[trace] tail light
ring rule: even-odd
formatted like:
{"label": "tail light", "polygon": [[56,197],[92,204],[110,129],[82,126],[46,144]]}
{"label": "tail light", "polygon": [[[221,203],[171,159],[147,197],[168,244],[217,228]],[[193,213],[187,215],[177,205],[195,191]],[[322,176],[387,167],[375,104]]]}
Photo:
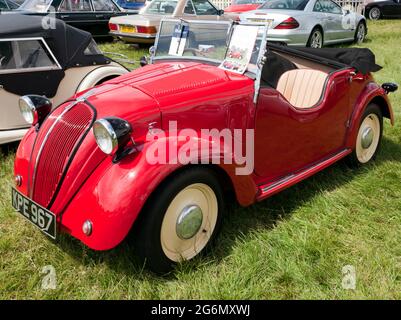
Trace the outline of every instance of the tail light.
{"label": "tail light", "polygon": [[291,17],[282,22],[273,29],[294,29],[299,27],[299,25],[298,21]]}
{"label": "tail light", "polygon": [[157,33],[157,31],[155,27],[153,26],[137,26],[137,32],[139,33],[152,34]]}
{"label": "tail light", "polygon": [[113,23],[109,23],[109,27],[110,31],[118,31],[118,25]]}

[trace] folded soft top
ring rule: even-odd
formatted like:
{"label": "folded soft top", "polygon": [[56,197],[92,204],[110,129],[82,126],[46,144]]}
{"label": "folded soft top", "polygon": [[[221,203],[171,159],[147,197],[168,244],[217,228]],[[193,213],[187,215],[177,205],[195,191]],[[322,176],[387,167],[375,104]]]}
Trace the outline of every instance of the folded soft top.
{"label": "folded soft top", "polygon": [[358,71],[364,74],[371,72],[379,71],[382,67],[376,64],[375,56],[371,50],[366,48],[323,48],[319,49],[311,48],[300,48],[299,51],[308,53],[319,57],[337,61],[339,62],[355,68]]}

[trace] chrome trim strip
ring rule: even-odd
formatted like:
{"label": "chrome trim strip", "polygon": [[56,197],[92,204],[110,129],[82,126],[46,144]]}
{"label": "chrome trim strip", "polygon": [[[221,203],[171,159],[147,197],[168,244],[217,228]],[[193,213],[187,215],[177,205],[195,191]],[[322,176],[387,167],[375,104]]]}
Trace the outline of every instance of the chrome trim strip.
{"label": "chrome trim strip", "polygon": [[35,161],[34,169],[32,177],[32,181],[29,187],[29,194],[31,199],[33,199],[33,193],[35,186],[36,174],[38,163],[42,153],[44,146],[46,143],[51,133],[54,129],[57,123],[61,120],[63,116],[75,106],[80,102],[78,101],[74,101],[59,115],[50,128],[46,134],[44,139],[40,147],[37,155]]}
{"label": "chrome trim strip", "polygon": [[95,93],[95,89],[91,89],[75,101],[71,101],[73,102],[59,115],[46,134],[38,153],[36,157],[33,175],[32,176],[32,181],[30,185],[28,182],[28,192],[30,196],[31,199],[33,199],[34,184],[35,182],[37,167],[39,159],[43,150],[44,146],[47,141],[50,134],[53,130],[58,121],[69,111],[75,106],[79,103],[85,102],[87,99]]}
{"label": "chrome trim strip", "polygon": [[[265,54],[267,50],[267,41],[268,25],[266,24],[263,26],[265,27],[262,40],[261,41],[258,58],[256,65],[257,70],[256,71],[256,78],[254,84],[254,102],[255,106],[256,106],[259,94],[261,80],[262,70],[264,65],[265,55]],[[249,70],[249,66],[248,64],[248,68]]]}
{"label": "chrome trim strip", "polygon": [[345,153],[346,155],[349,151],[349,149],[345,149],[324,160],[320,162],[319,162],[305,170],[300,172],[297,174],[291,174],[283,178],[272,184],[261,189],[262,192],[264,193],[285,183],[291,180],[292,179],[304,174],[306,174],[325,163],[330,162],[332,159],[336,158]]}

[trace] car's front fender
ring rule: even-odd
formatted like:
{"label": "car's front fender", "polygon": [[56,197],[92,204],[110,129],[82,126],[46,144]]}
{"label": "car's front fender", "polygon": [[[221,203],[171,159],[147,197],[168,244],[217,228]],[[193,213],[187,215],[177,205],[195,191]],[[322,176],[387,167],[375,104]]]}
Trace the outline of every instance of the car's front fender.
{"label": "car's front fender", "polygon": [[[146,155],[157,142],[143,144],[135,153],[123,158],[119,163],[113,163],[111,157],[106,158],[97,168],[82,186],[61,215],[61,224],[65,231],[80,240],[92,249],[99,250],[107,250],[115,247],[126,237],[148,198],[167,177],[185,165],[176,161],[168,161],[168,163],[150,163]],[[232,183],[238,200],[242,205],[249,205],[254,201],[257,189],[250,175],[236,175],[235,164],[227,165],[220,165]],[[88,236],[83,233],[82,226],[87,219],[93,223],[92,235]]]}

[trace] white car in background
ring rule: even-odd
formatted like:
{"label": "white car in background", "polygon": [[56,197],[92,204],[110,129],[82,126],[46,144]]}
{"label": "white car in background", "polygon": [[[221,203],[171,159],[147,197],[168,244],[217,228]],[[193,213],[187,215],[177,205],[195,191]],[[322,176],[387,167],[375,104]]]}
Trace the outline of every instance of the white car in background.
{"label": "white car in background", "polygon": [[364,41],[367,33],[366,21],[365,17],[357,13],[341,8],[338,4],[331,0],[269,0],[257,10],[251,11],[240,15],[240,20],[246,22],[266,23],[270,25],[268,33],[268,41],[284,43],[293,46],[305,46],[309,47],[320,48],[325,45],[353,41],[360,43]]}
{"label": "white car in background", "polygon": [[127,42],[140,43],[154,43],[160,23],[163,18],[179,18],[195,20],[209,20],[213,21],[224,20],[230,20],[229,16],[224,15],[224,11],[217,8],[208,0],[154,0],[149,3],[141,11],[138,15],[134,15],[115,17],[110,19],[109,24],[110,34],[115,37]]}

